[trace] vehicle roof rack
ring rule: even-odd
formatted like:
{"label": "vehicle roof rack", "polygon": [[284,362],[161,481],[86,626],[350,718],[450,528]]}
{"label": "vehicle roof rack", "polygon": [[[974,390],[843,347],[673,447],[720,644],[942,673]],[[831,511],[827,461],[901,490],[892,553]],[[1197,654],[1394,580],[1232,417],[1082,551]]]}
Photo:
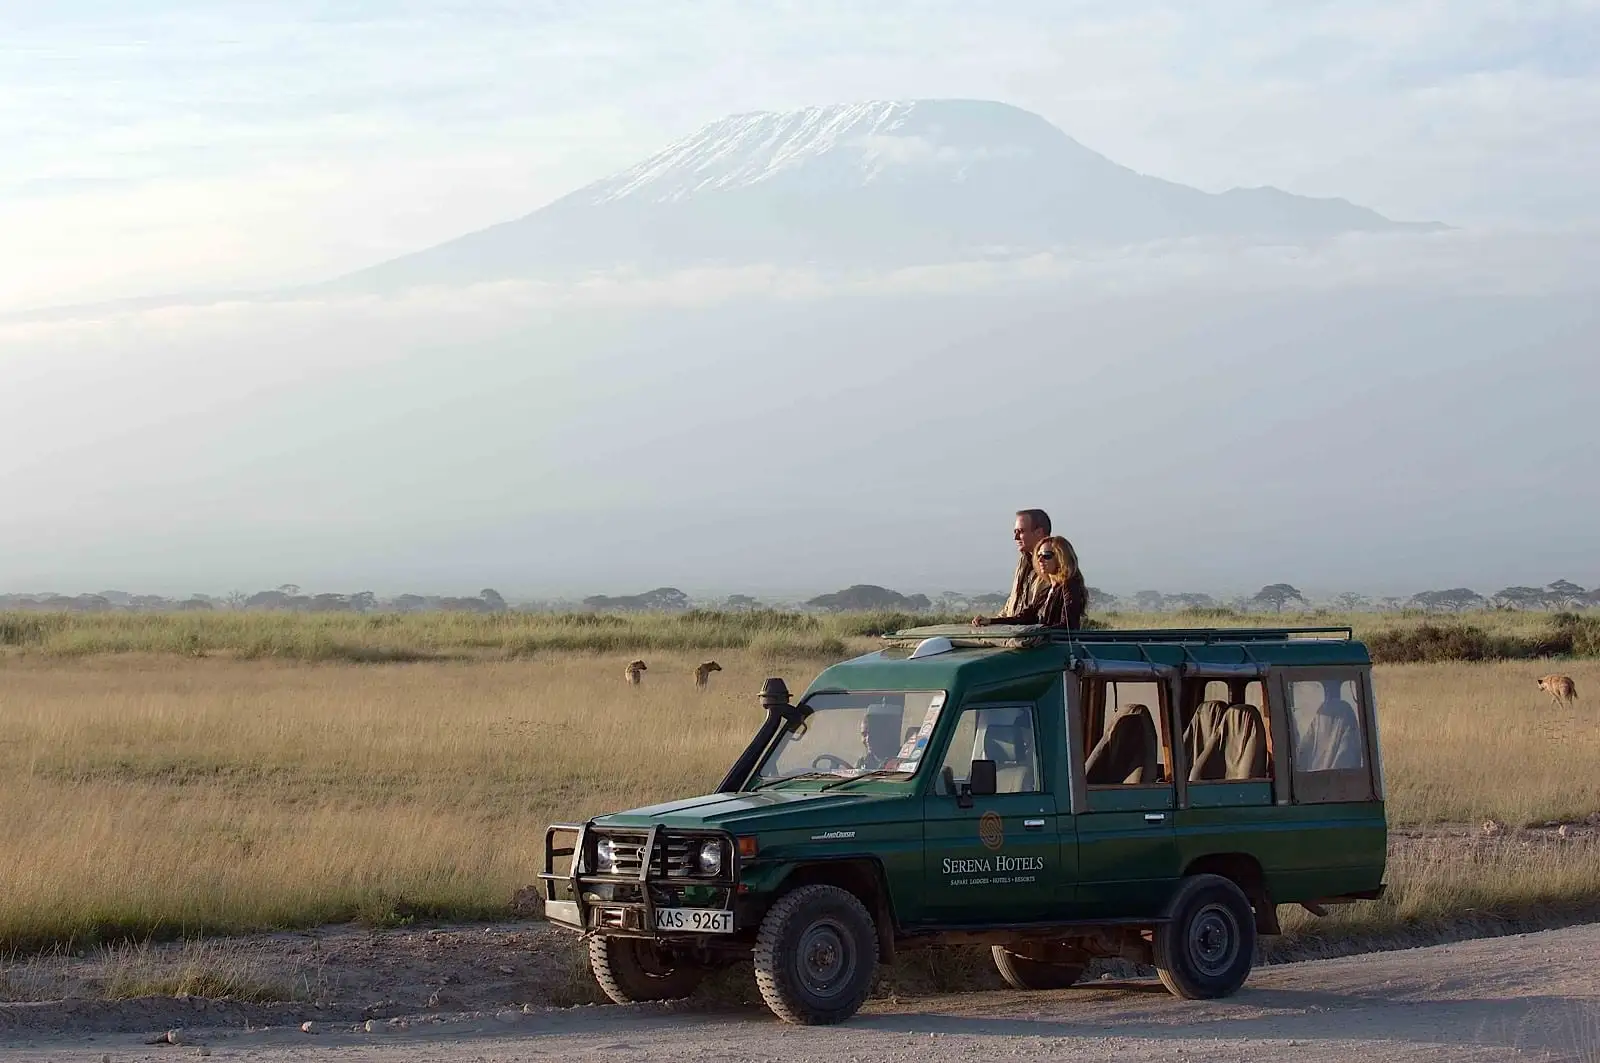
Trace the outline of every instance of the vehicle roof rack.
{"label": "vehicle roof rack", "polygon": [[1282,641],[1305,639],[1350,641],[1354,638],[1351,626],[1308,626],[1261,628],[1240,627],[1070,630],[1029,625],[993,625],[982,627],[959,625],[936,625],[905,629],[883,635],[883,639],[894,642],[914,641],[943,636],[959,646],[1027,645],[1087,643],[1225,643]]}

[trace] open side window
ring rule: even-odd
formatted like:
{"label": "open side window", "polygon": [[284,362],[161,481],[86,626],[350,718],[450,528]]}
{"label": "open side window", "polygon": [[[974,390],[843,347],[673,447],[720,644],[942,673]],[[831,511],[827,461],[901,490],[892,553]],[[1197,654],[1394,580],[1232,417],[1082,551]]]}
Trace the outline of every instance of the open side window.
{"label": "open side window", "polygon": [[1038,793],[1043,789],[1032,706],[979,706],[964,709],[951,736],[943,763],[934,780],[935,794],[948,796],[968,780],[973,760],[989,760],[995,762],[996,794]]}
{"label": "open side window", "polygon": [[1292,791],[1295,803],[1321,803],[1376,800],[1369,741],[1371,707],[1368,703],[1360,670],[1354,669],[1294,670],[1284,673],[1283,681],[1293,762]]}

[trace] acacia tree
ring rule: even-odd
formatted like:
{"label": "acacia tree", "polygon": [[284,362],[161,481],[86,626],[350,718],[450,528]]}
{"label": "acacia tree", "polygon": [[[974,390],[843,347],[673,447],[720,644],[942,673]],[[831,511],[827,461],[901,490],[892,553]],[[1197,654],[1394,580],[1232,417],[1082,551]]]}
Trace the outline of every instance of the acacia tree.
{"label": "acacia tree", "polygon": [[1458,612],[1470,608],[1481,608],[1487,603],[1482,595],[1465,587],[1422,592],[1411,598],[1410,604],[1425,610]]}
{"label": "acacia tree", "polygon": [[1167,596],[1167,601],[1182,609],[1198,610],[1215,608],[1218,604],[1213,597],[1205,593],[1184,592]]}
{"label": "acacia tree", "polygon": [[1541,588],[1524,586],[1512,586],[1501,589],[1493,595],[1491,601],[1509,608],[1520,609],[1541,609],[1549,604],[1551,595]]}
{"label": "acacia tree", "polygon": [[1090,586],[1086,588],[1087,597],[1086,608],[1091,611],[1102,612],[1114,611],[1118,608],[1120,601],[1117,596],[1097,587]]}
{"label": "acacia tree", "polygon": [[1136,593],[1133,599],[1138,610],[1146,612],[1158,612],[1162,611],[1166,602],[1166,598],[1161,592],[1153,590],[1143,590]]}
{"label": "acacia tree", "polygon": [[1279,583],[1265,586],[1255,594],[1251,600],[1252,604],[1271,606],[1274,612],[1280,612],[1289,601],[1298,601],[1303,605],[1308,604],[1301,592],[1288,583]]}
{"label": "acacia tree", "polygon": [[1351,612],[1363,609],[1369,605],[1368,599],[1363,595],[1353,592],[1343,592],[1335,596],[1334,603],[1341,611]]}
{"label": "acacia tree", "polygon": [[1546,588],[1555,603],[1569,607],[1584,604],[1587,594],[1583,587],[1563,579],[1548,584]]}

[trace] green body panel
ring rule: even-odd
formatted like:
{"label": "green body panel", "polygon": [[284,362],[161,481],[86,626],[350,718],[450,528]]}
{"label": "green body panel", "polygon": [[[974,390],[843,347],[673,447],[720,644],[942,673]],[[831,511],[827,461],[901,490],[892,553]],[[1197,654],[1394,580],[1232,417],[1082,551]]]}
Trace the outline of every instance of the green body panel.
{"label": "green body panel", "polygon": [[1183,866],[1210,855],[1225,853],[1249,854],[1261,865],[1270,894],[1276,903],[1293,903],[1377,888],[1382,882],[1386,859],[1387,835],[1383,804],[1370,802],[1357,804],[1275,805],[1191,808],[1177,812],[1177,844]]}
{"label": "green body panel", "polygon": [[[936,795],[925,799],[925,901],[922,921],[937,925],[1004,924],[1045,921],[1055,917],[1061,901],[1060,886],[1063,879],[1055,801],[1050,793],[976,795],[972,809],[960,808],[954,800]],[[998,836],[984,826],[990,812],[999,820]]]}
{"label": "green body panel", "polygon": [[1073,897],[1081,917],[1128,917],[1160,910],[1175,886],[1181,868],[1174,832],[1175,789],[1170,785],[1088,790],[1088,809],[1075,817],[1080,876]]}
{"label": "green body panel", "polygon": [[[1042,638],[1036,629],[988,629],[976,645],[969,627],[913,631],[916,638],[946,636],[957,646],[915,660],[899,644],[832,665],[816,677],[801,698],[821,692],[946,691],[945,706],[915,775],[907,779],[795,780],[754,791],[693,797],[597,817],[594,828],[711,828],[758,840],[758,855],[741,863],[740,888],[747,897],[775,896],[798,868],[844,860],[881,869],[895,921],[902,930],[1108,919],[1158,919],[1185,870],[1200,860],[1238,854],[1258,863],[1273,902],[1292,903],[1375,889],[1383,882],[1387,831],[1382,801],[1347,804],[1278,804],[1270,782],[1188,784],[1183,805],[1175,785],[1080,789],[1075,809],[1064,679],[1075,662],[1287,667],[1316,666],[1369,667],[1367,649],[1352,639],[1231,638],[1226,628],[1175,639],[1172,632],[1092,632],[1079,641],[1060,632]],[[1035,714],[1040,793],[975,795],[968,809],[933,787],[958,718],[968,708],[996,705],[1032,705]]]}

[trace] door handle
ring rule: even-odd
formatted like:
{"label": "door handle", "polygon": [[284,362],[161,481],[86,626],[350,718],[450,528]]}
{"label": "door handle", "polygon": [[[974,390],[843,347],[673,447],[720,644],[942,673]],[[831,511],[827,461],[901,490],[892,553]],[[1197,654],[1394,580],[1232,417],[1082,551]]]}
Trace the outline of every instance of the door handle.
{"label": "door handle", "polygon": [[1037,830],[1042,829],[1045,825],[1045,819],[1025,819],[1023,822],[1024,828],[1028,830]]}
{"label": "door handle", "polygon": [[1154,824],[1164,822],[1166,818],[1165,813],[1157,812],[1145,813],[1144,818],[1145,822]]}

